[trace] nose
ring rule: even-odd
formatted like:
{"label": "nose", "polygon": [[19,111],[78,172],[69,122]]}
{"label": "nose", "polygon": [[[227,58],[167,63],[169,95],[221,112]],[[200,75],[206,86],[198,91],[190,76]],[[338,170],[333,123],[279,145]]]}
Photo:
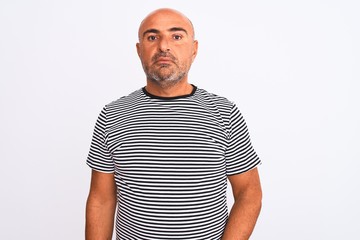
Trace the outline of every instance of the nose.
{"label": "nose", "polygon": [[159,41],[159,50],[162,52],[168,52],[170,51],[170,47],[169,42],[167,39],[163,38]]}

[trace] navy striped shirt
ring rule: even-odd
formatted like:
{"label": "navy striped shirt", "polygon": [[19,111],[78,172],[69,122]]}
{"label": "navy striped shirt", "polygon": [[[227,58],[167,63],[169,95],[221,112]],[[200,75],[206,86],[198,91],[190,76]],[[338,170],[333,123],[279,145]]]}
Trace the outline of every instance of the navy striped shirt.
{"label": "navy striped shirt", "polygon": [[210,93],[194,86],[192,94],[169,98],[153,96],[142,88],[105,106],[101,112],[96,123],[87,163],[93,170],[115,174],[118,201],[116,227],[117,239],[221,239],[228,215],[226,192],[228,175],[240,174],[256,167],[261,162],[251,144],[245,121],[235,104],[225,98]]}

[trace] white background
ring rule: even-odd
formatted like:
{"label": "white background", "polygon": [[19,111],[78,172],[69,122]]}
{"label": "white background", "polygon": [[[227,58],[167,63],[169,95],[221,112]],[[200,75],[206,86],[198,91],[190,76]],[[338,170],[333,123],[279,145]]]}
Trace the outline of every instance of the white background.
{"label": "white background", "polygon": [[264,193],[263,208],[252,239],[302,240],[307,239],[360,239],[359,177],[360,143],[359,83],[360,79],[360,4],[357,0],[249,1],[166,1],[64,0],[60,1],[32,0],[0,0],[0,189],[0,240],[23,239],[45,240],[83,239],[85,203],[89,188],[90,170],[85,163],[95,121],[103,105],[145,85],[145,77],[135,50],[138,25],[146,14],[159,7],[172,7],[184,12],[194,23],[199,44],[199,53],[190,73],[190,82],[200,87],[228,98],[238,104],[248,124],[253,144],[263,162],[260,171]]}

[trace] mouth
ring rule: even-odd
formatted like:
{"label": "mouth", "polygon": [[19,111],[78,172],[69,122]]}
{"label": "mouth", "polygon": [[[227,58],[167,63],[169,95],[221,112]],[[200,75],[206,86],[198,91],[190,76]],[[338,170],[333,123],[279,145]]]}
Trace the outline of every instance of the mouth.
{"label": "mouth", "polygon": [[168,64],[173,63],[173,60],[171,58],[167,57],[160,57],[156,59],[155,62],[157,64]]}
{"label": "mouth", "polygon": [[158,52],[160,53],[156,53],[152,58],[153,63],[156,64],[163,65],[167,65],[171,64],[176,63],[176,59],[172,54],[163,52]]}

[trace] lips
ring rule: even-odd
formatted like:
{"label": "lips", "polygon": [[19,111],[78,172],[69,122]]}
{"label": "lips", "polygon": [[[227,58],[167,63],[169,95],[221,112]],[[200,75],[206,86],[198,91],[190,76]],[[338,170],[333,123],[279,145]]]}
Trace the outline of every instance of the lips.
{"label": "lips", "polygon": [[157,58],[155,62],[158,63],[163,64],[164,63],[168,63],[166,64],[173,62],[173,60],[171,58],[167,57],[161,57]]}
{"label": "lips", "polygon": [[155,63],[164,64],[175,63],[176,59],[176,58],[169,53],[161,52],[160,52],[156,54],[152,57],[152,61]]}

